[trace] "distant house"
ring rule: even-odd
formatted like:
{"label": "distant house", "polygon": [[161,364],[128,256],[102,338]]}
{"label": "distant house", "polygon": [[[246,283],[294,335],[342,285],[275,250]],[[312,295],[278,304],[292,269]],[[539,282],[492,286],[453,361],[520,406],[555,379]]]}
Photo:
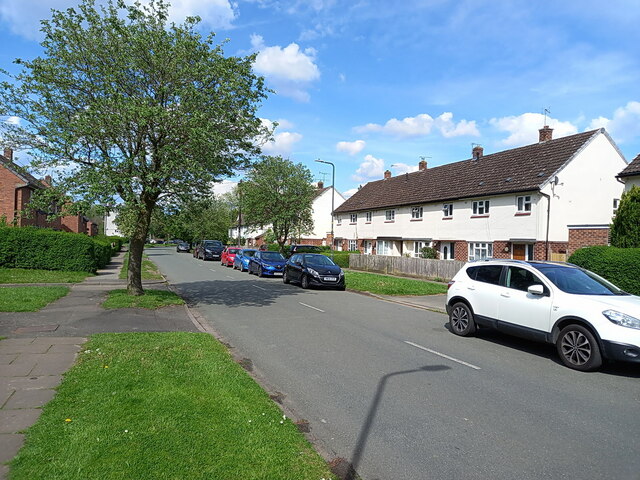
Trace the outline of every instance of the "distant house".
{"label": "distant house", "polygon": [[[327,245],[331,244],[331,232],[332,216],[331,212],[333,191],[332,187],[324,187],[323,182],[318,182],[314,198],[312,204],[312,216],[314,228],[311,233],[299,236],[294,236],[292,231],[291,242],[300,244]],[[257,247],[266,243],[264,237],[270,227],[268,225],[262,228],[249,224],[245,224],[244,220],[239,218],[240,222],[233,227],[229,229],[229,236],[232,240],[238,238],[238,228],[241,233],[240,237],[246,239],[247,246]],[[337,209],[345,200],[344,196],[336,190],[333,199],[334,205]]]}
{"label": "distant house", "polygon": [[630,190],[632,186],[636,186],[640,187],[640,153],[632,161],[632,162],[627,165],[625,169],[620,172],[617,176],[625,185],[625,191]]}
{"label": "distant house", "polygon": [[574,250],[586,245],[607,244],[614,199],[619,199],[623,188],[615,177],[627,165],[624,157],[603,128],[552,140],[552,129],[546,126],[541,129],[538,143],[487,155],[480,146],[473,147],[471,159],[431,168],[422,160],[417,172],[392,177],[390,171],[385,172],[384,179],[368,183],[336,209],[335,235],[338,246],[343,249],[357,249],[366,254],[418,256],[423,247],[430,246],[438,250],[440,259],[475,260],[486,258],[541,259],[563,259]]}
{"label": "distant house", "polygon": [[29,173],[22,167],[13,162],[13,150],[9,148],[4,148],[4,155],[0,155],[0,216],[10,225],[14,225],[19,227],[32,226],[92,235],[97,235],[97,225],[88,219],[81,215],[59,217],[52,221],[47,221],[47,216],[53,213],[57,213],[59,207],[52,205],[49,212],[30,209],[28,205],[35,191],[51,187],[51,178],[47,176],[44,180],[39,180]]}

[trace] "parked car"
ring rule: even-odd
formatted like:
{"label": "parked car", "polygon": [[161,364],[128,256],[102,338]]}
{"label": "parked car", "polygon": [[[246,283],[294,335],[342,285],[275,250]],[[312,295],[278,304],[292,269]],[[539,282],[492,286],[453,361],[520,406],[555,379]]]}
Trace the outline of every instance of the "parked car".
{"label": "parked car", "polygon": [[337,265],[328,257],[322,254],[306,253],[296,253],[290,257],[285,266],[283,274],[283,282],[286,284],[290,282],[299,282],[302,287],[306,289],[311,286],[328,287],[332,287],[341,290],[345,290],[345,281],[344,274],[341,268]]}
{"label": "parked car", "polygon": [[279,275],[283,274],[284,267],[287,261],[281,253],[272,251],[258,251],[250,258],[248,268],[249,274],[255,273],[260,277],[267,275]]}
{"label": "parked car", "polygon": [[304,245],[302,244],[298,245],[290,245],[288,249],[285,253],[286,257],[289,258],[296,253],[321,253],[322,249],[315,245]]}
{"label": "parked car", "polygon": [[237,252],[234,260],[233,267],[235,269],[239,269],[240,271],[244,271],[248,270],[250,258],[258,251],[255,249],[242,249]]}
{"label": "parked car", "polygon": [[189,243],[187,242],[181,242],[177,244],[176,249],[177,252],[186,252],[188,253],[191,249],[191,247]]}
{"label": "parked car", "polygon": [[221,255],[221,265],[223,266],[232,267],[237,253],[240,249],[240,247],[230,246],[226,246]]}
{"label": "parked car", "polygon": [[494,260],[467,263],[449,283],[446,308],[449,315],[451,332],[461,336],[473,335],[478,327],[489,327],[514,335],[555,344],[559,357],[566,366],[581,371],[597,370],[605,359],[640,363],[640,297],[628,294],[594,273],[570,264],[550,262]]}
{"label": "parked car", "polygon": [[217,240],[203,240],[201,244],[198,249],[197,258],[204,260],[219,260],[224,249],[224,246],[222,242]]}

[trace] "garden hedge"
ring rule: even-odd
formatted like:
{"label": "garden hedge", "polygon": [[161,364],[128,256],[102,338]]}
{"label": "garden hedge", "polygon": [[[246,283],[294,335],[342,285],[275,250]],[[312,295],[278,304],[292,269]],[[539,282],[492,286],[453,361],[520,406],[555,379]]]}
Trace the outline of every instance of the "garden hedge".
{"label": "garden hedge", "polygon": [[96,240],[83,234],[70,233],[31,227],[0,227],[0,268],[16,268],[94,272],[108,264],[113,253],[120,249],[121,243],[105,236]]}
{"label": "garden hedge", "polygon": [[569,262],[590,270],[610,281],[617,286],[627,292],[636,295],[640,295],[640,248],[619,248],[607,246],[594,246],[580,249],[573,253],[568,260]]}

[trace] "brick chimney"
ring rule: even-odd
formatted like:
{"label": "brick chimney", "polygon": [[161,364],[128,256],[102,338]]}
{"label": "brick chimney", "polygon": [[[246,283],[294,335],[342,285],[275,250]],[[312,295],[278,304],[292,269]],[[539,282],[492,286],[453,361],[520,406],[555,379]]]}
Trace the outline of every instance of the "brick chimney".
{"label": "brick chimney", "polygon": [[483,147],[479,145],[475,145],[472,149],[472,159],[475,160],[479,160],[483,155]]}
{"label": "brick chimney", "polygon": [[552,140],[552,135],[553,129],[546,125],[543,128],[539,129],[539,142],[544,142],[550,140]]}
{"label": "brick chimney", "polygon": [[418,163],[419,171],[422,171],[427,169],[427,161],[423,159]]}
{"label": "brick chimney", "polygon": [[385,180],[391,178],[391,172],[390,170],[386,170],[384,173],[384,178]]}
{"label": "brick chimney", "polygon": [[317,186],[318,189],[320,190],[324,188],[324,184],[323,181],[318,181]]}
{"label": "brick chimney", "polygon": [[4,157],[8,159],[9,161],[13,161],[13,151],[11,148],[7,147],[5,148],[4,149]]}

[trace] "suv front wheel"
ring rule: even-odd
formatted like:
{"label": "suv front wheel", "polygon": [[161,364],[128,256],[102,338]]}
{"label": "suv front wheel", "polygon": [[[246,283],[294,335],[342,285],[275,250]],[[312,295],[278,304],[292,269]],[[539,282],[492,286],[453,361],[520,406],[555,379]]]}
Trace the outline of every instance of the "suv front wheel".
{"label": "suv front wheel", "polygon": [[558,353],[563,363],[570,368],[581,371],[590,371],[599,368],[602,364],[602,359],[598,343],[593,334],[587,329],[580,325],[574,324],[566,327],[560,332],[556,345]]}
{"label": "suv front wheel", "polygon": [[474,334],[476,330],[476,327],[471,310],[465,303],[460,302],[453,305],[450,312],[450,328],[453,333],[460,336],[468,336]]}

